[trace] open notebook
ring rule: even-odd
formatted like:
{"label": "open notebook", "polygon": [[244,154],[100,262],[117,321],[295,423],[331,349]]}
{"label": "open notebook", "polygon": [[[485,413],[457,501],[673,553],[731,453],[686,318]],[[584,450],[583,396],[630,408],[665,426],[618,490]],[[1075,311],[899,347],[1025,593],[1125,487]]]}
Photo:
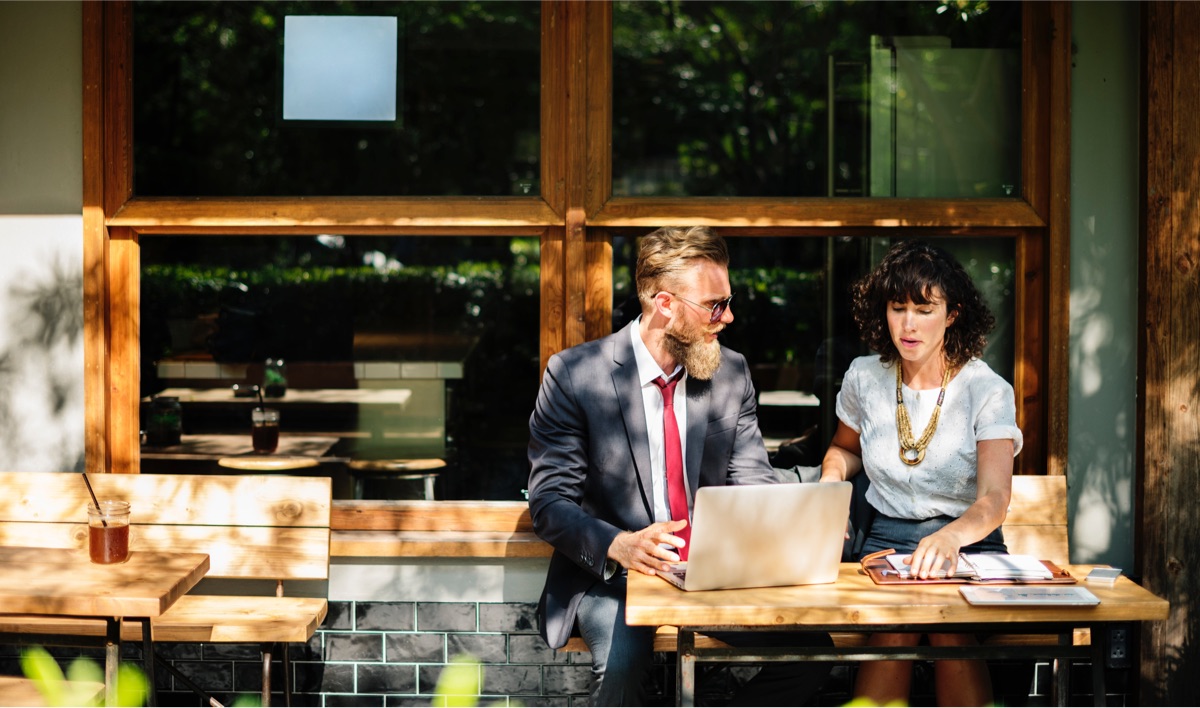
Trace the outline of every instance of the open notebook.
{"label": "open notebook", "polygon": [[[1052,572],[1036,557],[1028,555],[993,553],[960,553],[958,559],[958,563],[953,577],[969,578],[977,580],[1049,580],[1053,578]],[[911,577],[909,565],[903,561],[912,554],[906,553],[893,553],[885,557],[894,570],[903,578]],[[934,572],[932,577],[943,578],[948,576],[947,569],[950,561],[945,561],[941,569]]]}
{"label": "open notebook", "polygon": [[670,573],[660,574],[669,582],[687,591],[831,583],[837,579],[848,519],[852,485],[848,482],[701,487],[697,490],[693,513],[693,526],[688,562],[673,565]]}

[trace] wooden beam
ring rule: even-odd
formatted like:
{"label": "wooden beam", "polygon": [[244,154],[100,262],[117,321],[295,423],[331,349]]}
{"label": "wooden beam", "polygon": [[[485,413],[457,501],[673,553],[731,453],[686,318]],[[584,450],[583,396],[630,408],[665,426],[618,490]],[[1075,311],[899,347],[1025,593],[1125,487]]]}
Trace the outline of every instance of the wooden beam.
{"label": "wooden beam", "polygon": [[1046,118],[1049,128],[1048,171],[1047,195],[1049,211],[1045,253],[1047,257],[1045,291],[1047,295],[1041,319],[1044,327],[1044,406],[1039,412],[1044,423],[1037,428],[1046,432],[1042,452],[1046,460],[1046,473],[1053,475],[1066,475],[1067,469],[1068,435],[1070,332],[1070,250],[1071,228],[1070,193],[1071,129],[1072,16],[1070,3],[1059,1],[1050,4],[1053,33],[1051,42],[1050,101]]}
{"label": "wooden beam", "polygon": [[895,228],[908,227],[968,227],[978,225],[1006,228],[1045,227],[1045,221],[1022,199],[798,198],[646,198],[622,197],[611,199],[589,222],[591,226],[656,228],[664,224],[705,225],[723,229],[730,228],[816,227],[825,229],[870,227]]}
{"label": "wooden beam", "polygon": [[1200,657],[1193,647],[1200,629],[1200,616],[1194,611],[1200,588],[1198,537],[1200,526],[1193,508],[1200,492],[1200,328],[1200,81],[1200,4],[1155,2],[1143,5],[1144,86],[1146,106],[1144,155],[1146,159],[1144,225],[1145,251],[1142,273],[1144,300],[1141,352],[1145,369],[1138,382],[1144,440],[1140,463],[1142,495],[1137,517],[1142,522],[1137,551],[1144,587],[1170,602],[1170,619],[1141,625],[1139,705],[1195,705],[1200,703]]}
{"label": "wooden beam", "polygon": [[150,229],[165,234],[186,227],[240,233],[243,229],[255,227],[277,229],[309,228],[325,233],[356,229],[491,228],[493,233],[507,233],[508,229],[539,227],[562,222],[545,201],[536,197],[407,197],[403,198],[365,197],[158,198],[133,198],[121,205],[108,219],[108,226],[127,226],[145,232]]}
{"label": "wooden beam", "polygon": [[108,266],[110,335],[108,345],[111,356],[109,371],[110,396],[109,421],[110,472],[137,474],[140,470],[140,261],[137,239],[133,232],[126,228],[110,229]]}
{"label": "wooden beam", "polygon": [[105,56],[104,16],[108,3],[84,3],[82,7],[83,95],[82,139],[83,157],[82,195],[83,199],[83,320],[85,423],[84,433],[85,469],[92,474],[107,471],[110,463],[108,446],[109,368],[107,297],[108,289],[107,240],[104,207],[105,162],[104,158]]}

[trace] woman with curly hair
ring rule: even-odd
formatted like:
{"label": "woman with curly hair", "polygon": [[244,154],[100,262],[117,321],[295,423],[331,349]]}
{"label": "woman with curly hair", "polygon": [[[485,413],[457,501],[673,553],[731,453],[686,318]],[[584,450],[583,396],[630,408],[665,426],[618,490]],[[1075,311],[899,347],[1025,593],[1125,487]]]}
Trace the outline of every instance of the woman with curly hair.
{"label": "woman with curly hair", "polygon": [[[1006,552],[1001,527],[1010,500],[1013,459],[1024,441],[1016,422],[1013,387],[979,359],[995,321],[967,273],[955,259],[940,248],[911,240],[893,246],[875,270],[853,287],[853,315],[865,343],[878,354],[855,359],[846,374],[835,406],[839,424],[822,464],[822,481],[843,481],[864,470],[870,482],[866,497],[876,513],[862,551],[863,555],[888,548],[907,554],[914,573],[925,579],[941,568],[953,574],[960,552]],[[935,663],[935,687],[940,705],[986,705],[992,701],[991,683],[984,661],[944,660]],[[880,705],[895,701],[908,702],[912,669],[909,661],[879,661],[860,664],[855,693]],[[870,641],[875,646],[913,646],[921,639],[917,634],[875,634]],[[933,646],[964,646],[976,640],[968,634],[931,634],[928,639]]]}

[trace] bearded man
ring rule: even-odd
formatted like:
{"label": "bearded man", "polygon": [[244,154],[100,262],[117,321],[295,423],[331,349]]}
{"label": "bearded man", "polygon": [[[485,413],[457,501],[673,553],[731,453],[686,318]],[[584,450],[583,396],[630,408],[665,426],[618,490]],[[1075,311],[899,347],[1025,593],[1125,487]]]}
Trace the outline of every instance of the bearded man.
{"label": "bearded man", "polygon": [[[553,649],[563,646],[576,628],[590,649],[593,665],[592,706],[643,705],[644,674],[652,659],[654,627],[630,627],[624,623],[626,573],[631,571],[654,575],[685,556],[694,490],[705,485],[776,483],[787,479],[771,468],[756,418],[756,396],[745,357],[719,345],[718,334],[734,320],[726,242],[706,227],[664,227],[640,239],[635,281],[642,314],[618,333],[559,352],[548,363],[529,425],[529,502],[535,533],[555,548],[538,608],[541,635]],[[809,700],[829,672],[825,665],[768,664],[733,697],[738,705],[801,705]],[[828,635],[771,632],[749,637],[729,633],[718,636],[729,643],[746,645],[831,646]]]}

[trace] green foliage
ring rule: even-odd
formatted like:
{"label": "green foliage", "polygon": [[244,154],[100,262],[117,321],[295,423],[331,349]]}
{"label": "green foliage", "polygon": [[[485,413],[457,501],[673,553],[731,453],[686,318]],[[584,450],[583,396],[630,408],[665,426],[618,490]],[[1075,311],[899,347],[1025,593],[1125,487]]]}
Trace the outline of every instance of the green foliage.
{"label": "green foliage", "polygon": [[[21,665],[24,675],[34,681],[48,706],[79,706],[102,705],[103,695],[94,700],[78,692],[69,682],[83,682],[104,683],[104,670],[91,659],[80,657],[72,661],[65,676],[54,658],[42,647],[33,647],[22,652]],[[133,707],[144,705],[148,694],[148,685],[146,677],[140,668],[129,664],[121,664],[118,669],[116,705]]]}
{"label": "green foliage", "polygon": [[439,677],[434,691],[435,697],[432,705],[456,707],[477,705],[483,678],[484,668],[476,658],[466,654],[453,657],[443,670]]}
{"label": "green foliage", "polygon": [[[806,1],[726,2],[617,0],[613,12],[613,162],[616,193],[633,196],[831,196],[835,190],[862,184],[865,156],[862,152],[863,106],[873,36],[935,36],[947,38],[954,47],[1020,47],[1020,4],[950,0],[927,2]],[[829,148],[836,149],[837,171],[830,186]],[[831,109],[837,126],[835,134],[829,130]]]}

